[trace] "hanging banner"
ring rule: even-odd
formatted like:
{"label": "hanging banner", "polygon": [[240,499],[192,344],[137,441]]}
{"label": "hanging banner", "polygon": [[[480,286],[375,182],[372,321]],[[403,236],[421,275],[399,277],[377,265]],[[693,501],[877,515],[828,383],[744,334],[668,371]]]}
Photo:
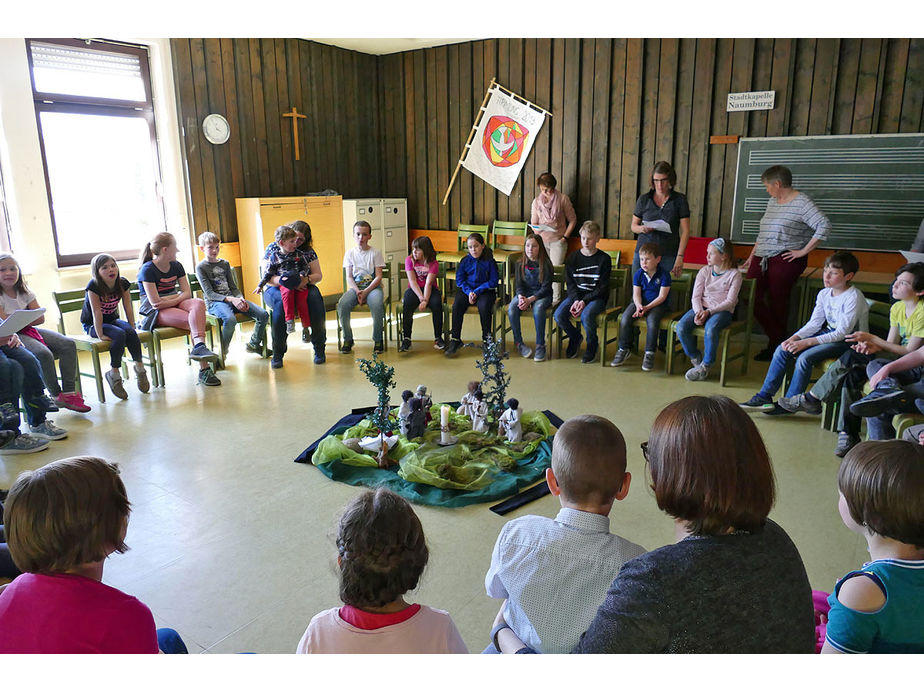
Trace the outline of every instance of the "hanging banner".
{"label": "hanging banner", "polygon": [[507,195],[512,191],[535,140],[544,123],[546,112],[532,105],[519,101],[503,92],[497,84],[489,88],[487,101],[482,110],[481,117],[461,164],[468,170]]}

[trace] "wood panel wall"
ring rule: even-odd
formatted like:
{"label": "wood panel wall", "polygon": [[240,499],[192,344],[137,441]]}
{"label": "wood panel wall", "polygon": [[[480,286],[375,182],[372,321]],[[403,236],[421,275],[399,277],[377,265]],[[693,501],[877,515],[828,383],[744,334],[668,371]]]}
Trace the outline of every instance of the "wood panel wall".
{"label": "wood panel wall", "polygon": [[[924,40],[920,39],[495,39],[380,57],[383,99],[384,195],[409,198],[409,223],[416,228],[449,229],[460,223],[489,223],[494,219],[527,219],[538,173],[550,169],[574,204],[579,218],[602,221],[607,238],[629,238],[631,217],[637,196],[648,189],[651,164],[660,159],[671,161],[678,173],[677,188],[689,197],[693,235],[728,235],[735,180],[737,145],[709,145],[710,134],[754,137],[921,132],[924,86]],[[509,199],[462,168],[446,206],[440,204],[491,77],[504,86],[552,111]],[[770,111],[725,113],[727,92],[776,90],[776,107]]]}
{"label": "wood panel wall", "polygon": [[[924,39],[489,39],[377,57],[297,39],[176,39],[171,41],[189,174],[190,197],[196,231],[220,229],[223,240],[237,240],[233,199],[242,196],[291,195],[331,188],[347,196],[407,197],[410,227],[450,230],[458,224],[527,219],[538,173],[550,169],[574,203],[580,219],[600,220],[608,238],[627,238],[636,197],[647,189],[651,165],[660,158],[672,162],[678,173],[677,189],[689,196],[693,235],[727,235],[733,198],[737,145],[709,145],[710,134],[749,137],[920,132],[924,127]],[[440,203],[491,78],[553,112],[537,139],[519,181],[508,198],[462,168],[446,206]],[[725,113],[728,91],[776,90],[776,107],[770,111]],[[210,145],[199,132],[203,116],[217,110],[231,120],[232,138],[226,145]],[[280,116],[293,105],[310,117],[299,122],[302,161],[294,162],[290,121]]]}
{"label": "wood panel wall", "polygon": [[[381,94],[377,57],[297,39],[193,39],[171,39],[174,69],[187,166],[190,206],[195,235],[209,229],[228,242],[238,241],[234,199],[238,197],[290,196],[333,189],[347,197],[375,196],[381,194]],[[231,125],[231,138],[220,146],[209,143],[200,131],[203,118],[212,111],[223,114]],[[308,118],[298,120],[300,160],[294,158],[291,118],[281,117],[294,106]]]}

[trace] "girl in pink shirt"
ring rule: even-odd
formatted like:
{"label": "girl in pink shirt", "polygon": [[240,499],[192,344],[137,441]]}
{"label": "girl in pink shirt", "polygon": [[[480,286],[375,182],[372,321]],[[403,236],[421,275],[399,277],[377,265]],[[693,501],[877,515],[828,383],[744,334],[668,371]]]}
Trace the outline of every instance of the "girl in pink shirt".
{"label": "girl in pink shirt", "polygon": [[426,654],[469,653],[455,625],[447,612],[404,601],[405,593],[416,588],[428,558],[428,550],[420,521],[407,501],[384,487],[363,493],[348,505],[340,519],[337,540],[340,592],[344,606],[326,610],[313,617],[298,645],[297,653],[352,654]]}

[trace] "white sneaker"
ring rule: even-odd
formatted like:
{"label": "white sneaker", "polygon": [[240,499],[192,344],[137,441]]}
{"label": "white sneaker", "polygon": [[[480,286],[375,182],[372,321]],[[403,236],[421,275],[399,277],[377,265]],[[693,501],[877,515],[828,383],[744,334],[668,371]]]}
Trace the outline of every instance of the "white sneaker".
{"label": "white sneaker", "polygon": [[36,426],[30,426],[31,433],[33,437],[45,440],[59,440],[67,437],[68,433],[65,429],[55,426],[51,421],[47,420]]}
{"label": "white sneaker", "polygon": [[703,381],[708,378],[709,368],[701,363],[689,369],[685,374],[685,378],[689,381]]}
{"label": "white sneaker", "polygon": [[48,441],[26,434],[21,434],[0,449],[0,454],[23,454],[41,451],[48,447]]}

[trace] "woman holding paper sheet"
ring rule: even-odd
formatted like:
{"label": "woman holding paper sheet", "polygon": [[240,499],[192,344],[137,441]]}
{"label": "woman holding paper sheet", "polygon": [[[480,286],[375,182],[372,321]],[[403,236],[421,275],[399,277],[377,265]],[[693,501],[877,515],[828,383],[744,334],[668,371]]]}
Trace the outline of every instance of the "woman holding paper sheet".
{"label": "woman holding paper sheet", "polygon": [[[532,201],[530,224],[535,227],[545,226],[550,229],[533,228],[534,232],[541,237],[552,265],[563,265],[567,253],[568,239],[575,229],[577,218],[570,199],[565,195],[556,189],[557,179],[549,172],[544,172],[536,179],[540,194]],[[553,286],[553,303],[557,305],[561,292],[561,284],[556,282]]]}
{"label": "woman holding paper sheet", "polygon": [[661,161],[654,164],[650,178],[651,190],[638,198],[634,212],[631,227],[632,232],[638,236],[633,259],[633,276],[640,267],[638,256],[639,248],[646,243],[655,243],[660,247],[662,256],[659,265],[666,272],[672,272],[674,276],[680,276],[683,266],[684,253],[690,235],[689,206],[685,195],[673,189],[678,176],[669,162]]}

